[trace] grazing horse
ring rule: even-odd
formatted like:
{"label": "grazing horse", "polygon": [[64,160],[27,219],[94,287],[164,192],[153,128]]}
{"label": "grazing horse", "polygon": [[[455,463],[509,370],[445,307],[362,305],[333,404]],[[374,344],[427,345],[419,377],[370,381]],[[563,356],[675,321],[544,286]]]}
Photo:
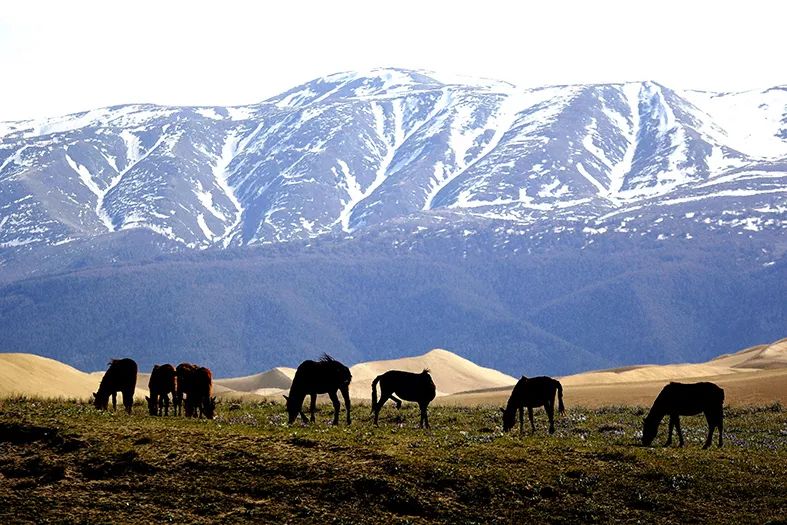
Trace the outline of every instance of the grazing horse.
{"label": "grazing horse", "polygon": [[174,403],[176,396],[176,387],[177,383],[176,370],[171,364],[165,364],[163,365],[154,365],[149,381],[150,396],[145,396],[148,406],[150,415],[155,416],[162,416],[162,407],[164,415],[168,415],[169,407],[169,394],[172,393]]}
{"label": "grazing horse", "polygon": [[196,365],[188,363],[180,363],[176,369],[176,391],[173,397],[174,413],[179,416],[182,412],[182,408],[185,404],[185,415],[190,418],[193,414],[193,410],[187,392],[191,390],[192,377],[194,373],[199,367]]}
{"label": "grazing horse", "polygon": [[661,421],[665,415],[669,415],[669,433],[665,446],[671,446],[673,427],[677,429],[679,440],[679,446],[683,448],[684,442],[679,420],[679,415],[697,415],[704,412],[709,428],[709,432],[703,449],[709,448],[712,442],[714,428],[719,428],[718,447],[722,446],[724,390],[713,383],[705,382],[687,384],[672,382],[663,388],[657,397],[643,423],[642,444],[648,447],[655,438]]}
{"label": "grazing horse", "polygon": [[212,396],[212,373],[210,369],[205,367],[198,367],[192,374],[190,388],[186,393],[187,397],[187,413],[189,406],[193,417],[200,417],[204,415],[207,419],[213,419],[215,414],[216,398]]}
{"label": "grazing horse", "polygon": [[136,384],[138,367],[135,361],[128,358],[110,361],[108,370],[104,375],[100,383],[98,391],[93,394],[95,407],[100,410],[106,410],[108,407],[108,402],[110,395],[112,399],[113,410],[116,410],[116,395],[119,390],[123,395],[123,404],[128,414],[131,414],[133,403],[133,396]]}
{"label": "grazing horse", "polygon": [[560,382],[552,378],[544,376],[529,378],[522,376],[513,389],[506,407],[503,411],[503,430],[507,431],[514,427],[517,409],[519,413],[520,432],[523,432],[524,418],[524,407],[528,408],[528,415],[532,431],[535,432],[533,417],[533,408],[543,406],[547,413],[549,421],[549,434],[554,433],[554,416],[555,396],[557,392],[559,402],[558,410],[561,415],[565,410],[562,395],[562,386]]}
{"label": "grazing horse", "polygon": [[298,366],[289,391],[289,396],[284,396],[287,401],[286,406],[289,418],[288,423],[292,425],[299,413],[304,423],[308,422],[302,410],[302,405],[306,395],[311,395],[310,412],[310,422],[315,422],[315,406],[317,394],[329,394],[334,408],[333,425],[338,425],[339,419],[340,403],[336,391],[341,391],[345,403],[347,424],[351,425],[349,387],[352,377],[349,369],[341,363],[324,353],[319,361],[306,360]]}
{"label": "grazing horse", "polygon": [[[430,428],[427,411],[428,405],[436,397],[436,388],[428,369],[424,369],[421,373],[416,373],[394,370],[388,371],[381,375],[376,377],[372,383],[372,411],[374,415],[374,422],[377,426],[379,413],[382,407],[389,398],[393,400],[399,409],[402,401],[393,395],[397,393],[402,400],[418,402],[420,409],[420,428]],[[380,398],[378,403],[377,396],[377,386],[378,382],[380,386]]]}

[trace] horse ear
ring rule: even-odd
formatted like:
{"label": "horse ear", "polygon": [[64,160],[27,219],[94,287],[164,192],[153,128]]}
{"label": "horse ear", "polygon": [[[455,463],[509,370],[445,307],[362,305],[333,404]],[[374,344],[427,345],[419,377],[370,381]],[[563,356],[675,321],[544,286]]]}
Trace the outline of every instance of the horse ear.
{"label": "horse ear", "polygon": [[503,413],[505,413],[505,409],[504,408],[500,408],[500,412]]}
{"label": "horse ear", "polygon": [[145,396],[145,400],[148,401],[150,401],[150,398],[147,396]]}
{"label": "horse ear", "polygon": [[288,401],[289,399],[290,398],[286,395],[283,395],[284,399]]}

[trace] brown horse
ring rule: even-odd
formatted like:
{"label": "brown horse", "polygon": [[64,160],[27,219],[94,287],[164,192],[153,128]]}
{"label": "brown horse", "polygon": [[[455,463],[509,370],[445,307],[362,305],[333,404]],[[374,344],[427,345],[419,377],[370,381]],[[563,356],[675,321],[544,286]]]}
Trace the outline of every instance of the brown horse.
{"label": "brown horse", "polygon": [[215,414],[216,398],[212,396],[212,373],[210,369],[205,367],[200,367],[193,372],[191,379],[190,390],[186,392],[188,405],[186,406],[191,408],[191,415],[194,417],[200,417],[204,415],[207,419],[213,419]]}
{"label": "brown horse", "polygon": [[513,389],[506,407],[503,411],[503,430],[507,431],[514,427],[517,410],[519,414],[520,432],[523,432],[523,411],[526,406],[528,410],[528,415],[532,431],[536,432],[533,418],[533,407],[544,406],[549,420],[549,434],[554,433],[554,417],[555,395],[558,394],[558,412],[562,414],[565,410],[562,397],[562,386],[560,382],[552,378],[544,376],[529,378],[522,376]]}
{"label": "brown horse", "polygon": [[104,375],[100,383],[98,391],[93,394],[95,407],[100,410],[106,410],[108,407],[108,402],[110,395],[112,399],[113,410],[116,410],[116,395],[119,390],[123,395],[123,404],[128,414],[131,414],[133,403],[133,396],[136,384],[138,367],[135,361],[128,358],[110,361],[108,370]]}
{"label": "brown horse", "polygon": [[192,378],[199,366],[188,363],[180,363],[176,369],[176,391],[173,397],[174,413],[179,416],[182,412],[182,407],[184,407],[186,417],[192,417],[193,413],[193,408],[187,393],[191,390]]}
{"label": "brown horse", "polygon": [[679,415],[697,415],[704,412],[708,425],[709,431],[703,449],[709,448],[712,442],[713,433],[715,428],[719,429],[718,446],[722,446],[724,390],[713,383],[705,382],[687,384],[672,382],[663,388],[657,397],[643,423],[642,444],[648,447],[655,438],[660,424],[665,415],[669,415],[669,432],[665,446],[671,446],[673,427],[677,429],[680,447],[684,447],[684,439],[680,426]]}
{"label": "brown horse", "polygon": [[162,407],[164,415],[168,415],[169,407],[169,394],[171,393],[174,401],[177,388],[176,369],[170,364],[154,365],[153,369],[150,376],[149,384],[150,396],[145,396],[148,406],[150,415],[155,416],[162,416]]}

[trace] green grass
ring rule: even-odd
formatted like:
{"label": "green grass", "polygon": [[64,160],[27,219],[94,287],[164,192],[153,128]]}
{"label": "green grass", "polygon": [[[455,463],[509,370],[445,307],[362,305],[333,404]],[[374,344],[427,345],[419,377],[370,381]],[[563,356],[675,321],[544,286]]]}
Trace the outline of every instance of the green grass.
{"label": "green grass", "polygon": [[[418,409],[408,404],[399,412],[386,406],[378,429],[371,424],[368,405],[355,406],[353,426],[329,427],[330,407],[321,406],[316,426],[287,426],[282,404],[223,403],[215,421],[149,417],[139,404],[132,415],[100,411],[78,402],[13,399],[0,401],[0,523],[115,523],[220,522],[395,523],[594,522],[761,523],[786,519],[787,508],[787,413],[779,405],[726,410],[724,448],[701,451],[706,431],[704,417],[681,418],[688,445],[685,449],[637,446],[643,410],[635,407],[611,407],[594,410],[574,408],[556,422],[557,433],[547,436],[544,411],[536,410],[537,435],[501,434],[498,408],[430,408],[431,431],[418,430]],[[662,424],[657,442],[665,441],[666,424]]]}

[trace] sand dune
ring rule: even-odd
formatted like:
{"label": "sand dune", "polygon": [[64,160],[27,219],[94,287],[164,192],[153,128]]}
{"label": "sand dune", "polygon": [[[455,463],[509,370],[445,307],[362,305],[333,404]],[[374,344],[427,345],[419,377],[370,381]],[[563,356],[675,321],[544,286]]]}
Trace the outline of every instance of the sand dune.
{"label": "sand dune", "polygon": [[[353,378],[351,385],[351,397],[357,399],[371,399],[371,384],[375,377],[389,370],[401,370],[413,372],[420,372],[426,368],[430,369],[438,391],[438,395],[446,395],[463,391],[514,385],[515,379],[496,370],[482,367],[451,352],[439,349],[435,349],[423,355],[392,360],[375,361],[357,364],[350,367]],[[288,392],[296,369],[288,368],[275,368],[266,372],[239,378],[217,379],[215,383],[239,392],[247,392],[265,396],[279,396]]]}
{"label": "sand dune", "polygon": [[[97,390],[104,372],[87,373],[55,360],[31,354],[11,353],[0,353],[0,397],[6,397],[18,395],[58,398],[68,398],[87,399]],[[138,378],[135,399],[147,394],[147,377],[142,383]],[[118,396],[118,403],[121,403],[122,396]]]}
{"label": "sand dune", "polygon": [[295,368],[278,367],[267,371],[253,375],[236,378],[218,379],[214,380],[216,384],[234,391],[258,393],[259,390],[265,396],[265,392],[275,393],[281,390],[287,390],[290,386],[295,373]]}
{"label": "sand dune", "polygon": [[429,369],[438,391],[438,395],[447,395],[469,390],[507,386],[515,384],[515,378],[493,369],[482,367],[447,350],[435,349],[423,355],[412,357],[390,360],[375,361],[357,364],[351,367],[353,378],[351,385],[351,395],[360,399],[369,399],[371,395],[371,384],[375,377],[389,370],[400,370],[412,372],[421,372],[425,367]]}
{"label": "sand dune", "polygon": [[[711,381],[725,388],[725,403],[734,405],[757,404],[775,402],[787,404],[787,338],[768,345],[760,345],[732,354],[723,355],[705,363],[689,364],[635,366],[609,370],[588,372],[559,378],[564,388],[564,399],[567,405],[571,404],[592,407],[608,405],[649,405],[664,385],[670,381],[690,382]],[[440,399],[442,403],[459,405],[488,404],[504,404],[510,393],[510,389],[501,388],[474,392],[467,392]]]}
{"label": "sand dune", "polygon": [[[559,378],[565,389],[564,398],[568,405],[598,406],[614,404],[650,404],[657,393],[669,381],[713,381],[725,388],[727,404],[787,403],[787,338],[771,344],[755,346],[736,353],[721,356],[705,363],[633,366],[609,370],[588,372]],[[438,390],[438,403],[459,405],[504,404],[516,379],[496,370],[482,367],[449,351],[437,349],[420,356],[362,363],[352,366],[351,397],[367,401],[370,397],[372,380],[381,373],[393,369],[417,372],[429,367]],[[0,397],[20,395],[87,399],[96,390],[104,371],[86,373],[54,360],[29,354],[0,354]],[[228,399],[249,399],[278,398],[288,390],[295,372],[294,368],[275,368],[265,372],[238,378],[215,379],[215,391],[218,396]],[[136,397],[141,400],[147,393],[148,373],[138,375]]]}

